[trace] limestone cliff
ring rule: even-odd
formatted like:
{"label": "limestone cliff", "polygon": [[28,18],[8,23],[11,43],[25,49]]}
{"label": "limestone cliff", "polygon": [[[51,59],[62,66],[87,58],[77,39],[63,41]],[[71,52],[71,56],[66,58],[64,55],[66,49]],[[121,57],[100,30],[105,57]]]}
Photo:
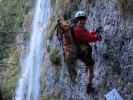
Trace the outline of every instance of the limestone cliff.
{"label": "limestone cliff", "polygon": [[[45,75],[45,91],[43,94],[44,96],[48,96],[48,100],[52,100],[52,96],[58,100],[72,100],[103,100],[105,99],[104,95],[111,90],[111,89],[116,88],[123,98],[123,99],[128,100],[132,100],[133,94],[132,95],[133,89],[133,59],[133,47],[133,31],[132,33],[133,27],[133,16],[132,9],[133,11],[131,4],[133,4],[132,0],[64,0],[62,3],[62,0],[56,0],[51,2],[52,3],[52,7],[53,15],[51,19],[52,19],[51,26],[55,24],[57,19],[58,15],[64,15],[64,14],[69,18],[73,17],[75,12],[79,10],[83,10],[87,12],[88,14],[88,18],[87,29],[90,30],[94,29],[100,26],[102,26],[104,30],[103,30],[102,34],[103,40],[101,43],[91,44],[93,47],[93,58],[94,58],[96,62],[95,67],[95,77],[93,82],[95,87],[98,92],[98,94],[90,94],[89,97],[86,93],[86,78],[84,68],[86,66],[79,61],[77,62],[77,66],[76,66],[78,73],[77,79],[77,83],[76,84],[72,84],[69,78],[69,76],[67,70],[67,66],[60,66],[60,62],[59,62],[61,58],[60,53],[60,47],[57,39],[55,35],[51,36],[48,43],[48,49],[49,55],[48,53],[45,61],[49,61],[48,60],[50,56],[52,63],[48,62],[46,66],[45,67],[46,72]],[[53,27],[50,27],[50,33],[54,33],[53,31]],[[63,78],[60,78],[62,74],[63,72]],[[57,61],[58,63],[59,65],[57,65]]]}
{"label": "limestone cliff", "polygon": [[[114,88],[116,88],[124,100],[133,100],[133,38],[133,1],[131,0],[51,0],[51,7],[52,13],[51,17],[49,21],[47,45],[47,50],[44,54],[44,64],[41,71],[41,100],[105,100],[104,95],[108,92]],[[3,100],[10,100],[14,94],[15,85],[17,80],[19,76],[19,57],[21,56],[21,52],[24,51],[26,43],[31,32],[31,27],[33,11],[32,6],[34,6],[34,0],[0,0],[0,98],[3,97]],[[67,71],[67,66],[62,64],[61,48],[55,34],[55,26],[59,15],[63,15],[67,16],[67,19],[73,17],[76,11],[83,10],[87,12],[88,16],[88,22],[86,26],[88,30],[91,30],[101,26],[103,27],[103,32],[101,33],[103,40],[101,43],[91,44],[93,48],[93,57],[96,63],[95,66],[95,77],[93,81],[95,89],[99,92],[96,94],[90,94],[89,97],[86,93],[86,88],[87,80],[85,72],[85,66],[81,61],[77,60],[77,64],[76,68],[78,73],[76,80],[78,82],[74,84],[70,81],[68,72]]]}

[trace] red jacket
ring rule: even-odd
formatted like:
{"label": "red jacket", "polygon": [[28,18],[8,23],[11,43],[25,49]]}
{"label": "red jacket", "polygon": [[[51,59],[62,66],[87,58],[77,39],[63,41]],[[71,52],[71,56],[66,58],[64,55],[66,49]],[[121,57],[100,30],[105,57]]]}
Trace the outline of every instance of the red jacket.
{"label": "red jacket", "polygon": [[95,42],[99,40],[100,40],[96,32],[96,31],[89,32],[89,31],[85,29],[78,26],[74,28],[74,30],[75,38],[78,43],[82,43],[87,44],[91,42]]}

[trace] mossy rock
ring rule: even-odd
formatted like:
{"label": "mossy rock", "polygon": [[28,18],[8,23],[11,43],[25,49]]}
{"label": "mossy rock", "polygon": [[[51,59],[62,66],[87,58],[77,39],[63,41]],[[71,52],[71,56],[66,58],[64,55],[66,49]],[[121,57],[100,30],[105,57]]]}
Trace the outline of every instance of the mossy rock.
{"label": "mossy rock", "polygon": [[[4,80],[6,81],[3,82],[2,88],[2,92],[4,100],[11,100],[14,93],[15,92],[16,82],[18,80],[18,76],[19,75],[15,74],[11,76],[10,75],[9,73],[9,78]],[[16,73],[15,71],[14,73]]]}
{"label": "mossy rock", "polygon": [[4,86],[2,90],[2,92],[4,100],[11,100],[12,98],[13,93],[14,95],[16,85],[16,81],[18,78],[18,76],[11,76],[13,77],[9,79],[4,82]]}
{"label": "mossy rock", "polygon": [[19,77],[19,73],[18,75],[19,71],[19,65],[18,67],[19,63],[19,58],[18,53],[16,49],[17,48],[13,48],[9,50],[9,54],[10,54],[8,59],[4,61],[7,63],[7,68],[4,75],[4,78],[2,86],[2,93],[4,100],[11,100],[13,95],[15,91],[16,83]]}
{"label": "mossy rock", "polygon": [[[14,1],[8,0],[1,0],[0,3],[0,54],[1,52],[0,59],[0,63],[3,64],[4,67],[3,68],[1,71],[2,75],[2,80],[0,80],[2,82],[1,87],[2,95],[4,100],[11,100],[12,98],[13,93],[14,95],[17,80],[19,76],[18,77],[19,69],[19,56],[18,52],[20,52],[19,50],[17,53],[17,49],[15,44],[16,40],[16,37],[20,31],[22,31],[24,19],[24,17],[32,7],[32,0],[12,0]],[[27,33],[26,35],[28,35]]]}
{"label": "mossy rock", "polygon": [[58,96],[55,96],[52,95],[48,96],[41,96],[41,100],[60,100],[64,100],[60,98],[62,97]]}
{"label": "mossy rock", "polygon": [[22,31],[23,24],[24,20],[24,17],[27,13],[32,7],[32,0],[12,0],[14,1],[6,0],[1,0],[0,3],[0,54],[1,52],[0,59],[1,61],[0,62],[4,59],[9,57],[9,55],[8,51],[11,47],[12,49],[12,44],[16,42],[16,37],[20,31]]}
{"label": "mossy rock", "polygon": [[50,48],[50,50],[49,54],[50,60],[52,63],[52,64],[57,65],[61,65],[61,57],[58,49],[56,48]]}
{"label": "mossy rock", "polygon": [[120,11],[120,14],[123,14],[121,15],[125,14],[125,13],[127,9],[128,1],[126,0],[118,0],[118,7]]}
{"label": "mossy rock", "polygon": [[31,1],[32,0],[12,0],[14,1],[6,0],[2,0],[0,3],[0,20],[1,22],[0,27],[0,31],[3,31],[8,32],[6,31],[14,32],[19,31],[22,26],[24,19],[25,14],[27,14],[28,10],[31,9],[32,5],[31,3],[30,5]]}
{"label": "mossy rock", "polygon": [[51,16],[49,23],[48,32],[47,37],[48,39],[52,39],[52,38],[54,34],[55,32],[56,34],[56,29],[57,21],[57,17],[55,16]]}

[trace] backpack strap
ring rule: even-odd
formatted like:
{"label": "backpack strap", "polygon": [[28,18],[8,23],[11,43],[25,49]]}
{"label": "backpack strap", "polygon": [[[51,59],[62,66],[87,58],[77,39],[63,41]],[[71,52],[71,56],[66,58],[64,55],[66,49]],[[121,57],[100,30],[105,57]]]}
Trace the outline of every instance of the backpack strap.
{"label": "backpack strap", "polygon": [[81,48],[79,44],[76,40],[75,34],[74,31],[74,26],[73,26],[69,29],[71,29],[71,35],[73,40],[76,47],[76,55],[79,56],[81,51]]}
{"label": "backpack strap", "polygon": [[60,26],[60,24],[57,24],[55,30],[56,28],[57,33],[56,31],[56,35],[61,47],[62,47],[63,51],[63,56],[65,53],[64,54],[63,41],[63,36],[64,32]]}

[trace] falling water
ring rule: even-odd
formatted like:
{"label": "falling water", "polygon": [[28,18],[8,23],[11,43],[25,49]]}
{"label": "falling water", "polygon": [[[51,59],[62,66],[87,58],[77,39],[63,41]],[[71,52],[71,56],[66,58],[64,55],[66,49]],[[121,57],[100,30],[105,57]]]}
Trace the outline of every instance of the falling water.
{"label": "falling water", "polygon": [[48,23],[48,19],[50,15],[50,0],[36,0],[36,6],[33,21],[32,30],[31,39],[28,47],[27,48],[28,53],[26,55],[24,59],[22,59],[21,66],[22,71],[21,72],[21,76],[18,82],[18,87],[17,85],[16,91],[15,100],[39,100],[40,92],[40,66],[42,65],[44,48],[45,46],[44,40],[46,37],[46,30]]}

